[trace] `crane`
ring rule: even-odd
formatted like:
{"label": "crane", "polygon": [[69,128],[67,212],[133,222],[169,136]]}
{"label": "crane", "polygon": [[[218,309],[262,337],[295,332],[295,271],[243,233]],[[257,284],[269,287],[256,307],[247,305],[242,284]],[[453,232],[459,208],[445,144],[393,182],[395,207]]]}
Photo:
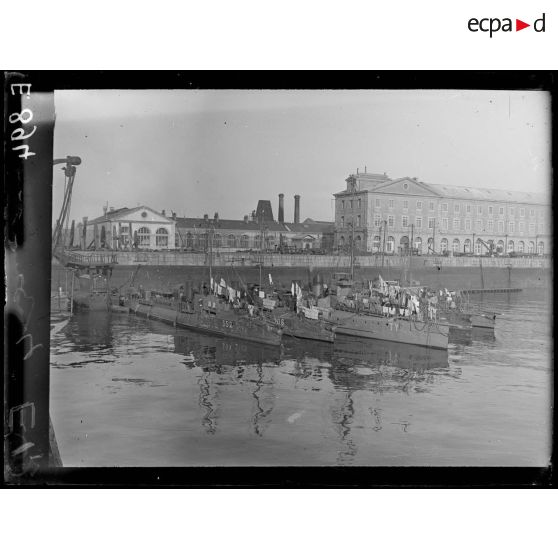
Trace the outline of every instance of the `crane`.
{"label": "crane", "polygon": [[60,164],[66,164],[62,169],[65,175],[65,183],[63,201],[60,214],[57,220],[53,235],[52,244],[53,255],[65,247],[60,246],[62,238],[62,232],[65,226],[67,228],[69,218],[71,201],[73,184],[75,179],[76,167],[81,164],[81,158],[77,156],[68,156],[65,158],[54,159],[53,166]]}
{"label": "crane", "polygon": [[496,251],[494,245],[494,243],[491,239],[487,242],[482,239],[483,238],[477,237],[476,236],[477,241],[481,243],[488,251],[488,253],[491,257]]}

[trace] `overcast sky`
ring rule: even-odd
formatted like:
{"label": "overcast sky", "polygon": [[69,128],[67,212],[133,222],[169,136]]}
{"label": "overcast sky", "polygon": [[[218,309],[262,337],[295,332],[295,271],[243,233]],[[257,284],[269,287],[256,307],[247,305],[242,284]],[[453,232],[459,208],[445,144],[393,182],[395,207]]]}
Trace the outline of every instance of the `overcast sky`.
{"label": "overcast sky", "polygon": [[[357,169],[387,174],[392,178],[411,176],[432,183],[550,193],[550,99],[547,93],[514,91],[191,91],[179,90],[97,91],[55,91],[56,120],[53,156],[77,155],[83,158],[75,179],[71,218],[99,217],[106,202],[115,207],[146,205],[156,210],[176,211],[180,217],[219,213],[222,218],[240,219],[256,207],[258,199],[270,199],[276,219],[278,193],[285,193],[285,220],[293,221],[294,195],[301,194],[301,219],[333,220],[332,194],[345,188],[345,178]],[[60,166],[54,168],[54,216],[60,211],[63,176]]]}

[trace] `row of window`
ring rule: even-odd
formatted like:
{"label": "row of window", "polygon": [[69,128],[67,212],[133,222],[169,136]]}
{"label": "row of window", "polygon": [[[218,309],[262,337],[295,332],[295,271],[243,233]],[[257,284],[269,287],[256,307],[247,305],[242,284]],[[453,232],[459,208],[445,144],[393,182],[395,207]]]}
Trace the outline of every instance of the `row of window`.
{"label": "row of window", "polygon": [[[415,217],[414,227],[418,229],[423,229],[423,217]],[[462,223],[461,219],[454,219],[452,224],[455,231],[462,230]],[[449,230],[449,219],[442,217],[441,224],[441,230]],[[507,232],[511,234],[515,234],[516,227],[514,221],[510,221],[508,224]],[[401,224],[402,228],[406,228],[410,226],[408,216],[404,215],[401,218]],[[490,220],[486,222],[486,231],[491,232],[495,230],[495,225],[494,221]],[[382,224],[381,216],[375,214],[374,219],[374,227],[379,228]],[[389,215],[387,219],[387,225],[392,229],[395,225],[395,216]],[[497,228],[499,233],[505,233],[505,225],[504,221],[497,221]],[[464,230],[468,231],[472,230],[472,220],[464,219]],[[427,218],[428,229],[434,229],[436,222],[434,217]],[[525,222],[519,222],[518,227],[518,233],[526,233]],[[529,234],[535,234],[535,223],[528,223],[528,230]],[[484,230],[482,220],[477,220],[475,230]],[[538,232],[539,234],[544,232],[544,223],[538,223]],[[344,227],[344,219],[342,216],[341,221],[341,226]],[[357,221],[360,227],[360,215]]]}
{"label": "row of window", "polygon": [[[544,242],[540,241],[536,244],[532,241],[528,242],[520,241],[516,244],[513,240],[509,240],[507,244],[507,253],[516,251],[519,253],[535,253],[535,248],[541,256],[544,252]],[[451,246],[453,253],[471,253],[472,243],[470,239],[466,239],[463,243],[463,251],[461,248],[462,245],[460,239],[454,239]],[[386,240],[385,251],[392,254],[395,250],[395,241],[394,237],[390,236]],[[372,252],[377,252],[381,251],[381,240],[380,236],[375,236],[373,240]],[[476,255],[486,252],[486,246],[478,239],[474,247]],[[421,255],[423,252],[423,241],[421,237],[414,238],[414,247]],[[447,238],[442,238],[440,242],[440,251],[445,252],[449,251],[449,242]],[[504,242],[501,240],[496,243],[489,241],[496,249],[498,253],[504,253]],[[408,237],[402,237],[400,241],[400,247],[406,251],[409,249],[409,241]],[[355,236],[355,249],[363,248],[361,236]],[[428,238],[427,243],[427,252],[433,252],[433,238]],[[339,237],[339,249],[345,247],[347,242],[344,236]]]}
{"label": "row of window", "polygon": [[[355,207],[361,210],[361,198],[354,200],[341,200],[341,211],[346,208],[351,209]],[[458,203],[453,203],[453,211],[457,214],[461,212],[462,204]],[[442,212],[448,212],[449,203],[444,202],[439,205]],[[463,204],[466,213],[471,214],[473,210],[472,204]],[[517,213],[521,217],[525,217],[527,211],[525,207],[520,207]],[[514,204],[508,207],[508,214],[513,217],[516,213]],[[487,215],[495,215],[495,206],[487,206]],[[422,211],[423,207],[423,201],[417,199],[416,204],[417,211]],[[483,214],[483,205],[476,205],[476,211],[478,216]],[[505,206],[498,206],[498,215],[505,216]],[[429,211],[435,211],[435,201],[428,201]],[[395,205],[395,199],[388,199],[388,205],[389,209],[393,209]],[[528,213],[530,218],[535,218],[535,208],[529,208]],[[375,198],[375,208],[381,208],[381,198]],[[408,210],[409,206],[409,200],[403,200],[403,210]],[[541,210],[538,215],[542,215]]]}
{"label": "row of window", "polygon": [[[255,235],[251,244],[249,236],[244,234],[239,237],[232,234],[224,237],[218,234],[214,234],[212,240],[212,246],[215,248],[225,247],[234,248],[267,248],[273,246],[278,242],[276,236],[268,236],[263,238],[259,235]],[[184,235],[176,234],[176,244],[178,247],[197,248],[205,248],[207,245],[207,233],[193,234],[189,232]]]}

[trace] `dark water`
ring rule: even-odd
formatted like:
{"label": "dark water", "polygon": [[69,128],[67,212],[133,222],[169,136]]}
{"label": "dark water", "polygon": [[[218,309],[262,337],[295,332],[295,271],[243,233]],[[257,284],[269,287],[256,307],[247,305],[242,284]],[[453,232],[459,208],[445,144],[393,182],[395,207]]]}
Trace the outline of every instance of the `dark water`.
{"label": "dark water", "polygon": [[51,350],[51,414],[63,463],[67,466],[303,465],[492,466],[546,466],[549,460],[551,433],[552,354],[551,303],[547,291],[527,290],[519,294],[487,296],[481,303],[499,312],[495,334],[476,332],[453,339],[448,352],[341,337],[334,345],[289,339],[278,349],[193,333],[128,315],[76,314],[65,328],[53,336]]}

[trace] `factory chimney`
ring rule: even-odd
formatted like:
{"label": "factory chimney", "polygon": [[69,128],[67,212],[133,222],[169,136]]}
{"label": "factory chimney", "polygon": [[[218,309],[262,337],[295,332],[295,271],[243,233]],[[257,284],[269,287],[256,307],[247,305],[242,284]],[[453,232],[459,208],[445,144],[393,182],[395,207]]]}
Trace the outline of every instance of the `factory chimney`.
{"label": "factory chimney", "polygon": [[278,220],[279,223],[284,223],[284,194],[280,193],[279,196]]}
{"label": "factory chimney", "polygon": [[294,224],[299,224],[300,222],[300,195],[295,195],[294,197],[295,201],[294,216]]}

